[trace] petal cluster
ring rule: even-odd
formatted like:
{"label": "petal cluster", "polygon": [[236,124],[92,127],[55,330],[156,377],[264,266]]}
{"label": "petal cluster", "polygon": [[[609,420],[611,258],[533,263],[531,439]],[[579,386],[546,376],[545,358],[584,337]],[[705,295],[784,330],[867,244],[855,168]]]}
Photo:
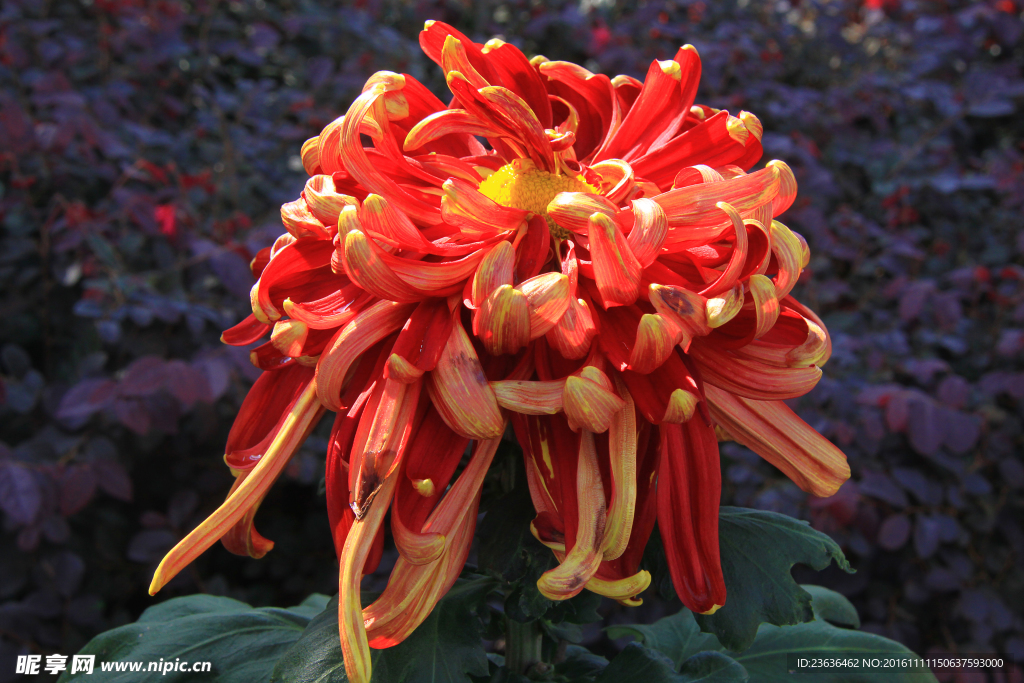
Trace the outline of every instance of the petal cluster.
{"label": "petal cluster", "polygon": [[[326,466],[328,512],[339,561],[339,624],[348,677],[370,681],[370,649],[398,644],[421,623],[460,573],[473,537],[484,475],[509,424],[522,446],[536,516],[530,529],[560,562],[538,581],[542,594],[559,601],[586,589],[635,605],[651,579],[639,566],[645,545],[657,524],[677,592],[690,609],[709,614],[727,600],[718,549],[719,438],[732,438],[756,451],[811,494],[830,496],[850,474],[844,455],[782,403],[813,388],[832,347],[823,322],[789,295],[810,257],[804,240],[776,219],[795,200],[796,179],[781,160],[752,171],[762,152],[759,120],[693,103],[702,67],[695,48],[684,45],[671,60],[653,62],[644,80],[596,75],[573,63],[531,59],[500,39],[477,45],[448,25],[429,21],[419,39],[425,53],[443,69],[452,98],[448,106],[408,74],[374,73],[347,112],[302,146],[302,160],[310,178],[300,198],[281,207],[285,233],[253,260],[252,315],[222,335],[226,344],[255,345],[250,360],[264,372],[245,401],[228,438],[225,459],[237,480],[223,506],[168,554],[153,577],[152,593],[218,539],[232,552],[260,557],[274,545],[252,527],[259,503],[298,446],[327,410],[335,413]],[[359,582],[380,560],[387,523],[400,553],[385,592],[369,606],[360,604]],[[470,463],[454,476],[468,448]]]}

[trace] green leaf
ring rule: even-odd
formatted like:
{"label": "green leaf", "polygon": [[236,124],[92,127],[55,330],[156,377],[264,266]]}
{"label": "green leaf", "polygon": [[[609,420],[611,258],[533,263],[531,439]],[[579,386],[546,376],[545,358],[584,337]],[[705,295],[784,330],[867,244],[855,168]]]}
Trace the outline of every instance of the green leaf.
{"label": "green leaf", "polygon": [[311,618],[306,607],[286,609],[272,608],[256,608],[232,599],[207,595],[194,595],[169,600],[147,609],[136,623],[126,625],[101,634],[88,643],[80,653],[97,655],[93,674],[61,674],[60,682],[80,681],[94,683],[132,683],[158,674],[127,671],[101,671],[101,664],[109,662],[140,662],[147,666],[149,662],[210,662],[212,666],[210,673],[171,671],[159,677],[161,681],[217,681],[225,683],[257,683],[268,680],[273,663],[300,637]]}
{"label": "green leaf", "polygon": [[609,637],[614,639],[622,637],[632,636],[650,648],[654,649],[669,657],[673,661],[674,667],[678,669],[684,661],[699,652],[707,650],[721,650],[721,645],[714,635],[701,632],[691,612],[684,608],[678,613],[661,619],[650,625],[619,625],[606,628]]}
{"label": "green leaf", "polygon": [[749,676],[744,667],[732,658],[720,652],[712,651],[706,651],[693,655],[683,663],[680,672],[682,679],[688,683],[744,683],[749,680]]}
{"label": "green leaf", "polygon": [[721,507],[719,521],[720,554],[727,591],[726,605],[712,615],[695,615],[702,631],[714,633],[726,648],[741,652],[754,642],[759,624],[790,625],[813,620],[812,597],[792,579],[791,568],[799,562],[818,570],[825,569],[834,559],[843,570],[853,572],[838,545],[826,535],[811,528],[809,523],[776,513],[733,507]]}
{"label": "green leaf", "polygon": [[846,597],[832,590],[820,586],[804,584],[800,586],[812,596],[812,608],[816,619],[831,622],[837,625],[860,629],[861,623],[856,609]]}
{"label": "green leaf", "polygon": [[[471,683],[469,676],[487,676],[489,672],[488,662],[481,638],[476,607],[496,586],[496,581],[487,576],[470,580],[461,580],[442,598],[426,620],[404,641],[396,646],[380,650],[371,650],[374,683]],[[269,680],[274,682],[335,683],[347,681],[339,639],[337,615],[337,598],[333,598],[323,612],[312,620],[300,639],[278,661]]]}
{"label": "green leaf", "polygon": [[555,674],[571,681],[591,681],[608,666],[608,661],[602,656],[595,654],[580,646],[570,645],[566,649],[565,661],[555,665]]}
{"label": "green leaf", "polygon": [[672,661],[659,652],[644,646],[639,643],[634,642],[628,644],[619,655],[615,657],[596,680],[596,683],[683,683],[684,679],[676,674]]}
{"label": "green leaf", "polygon": [[788,672],[787,653],[810,656],[821,655],[835,656],[840,654],[862,656],[881,654],[897,654],[916,657],[909,649],[894,641],[872,634],[834,626],[824,621],[812,621],[808,623],[782,627],[762,624],[752,647],[733,657],[746,668],[752,680],[761,683],[791,683],[795,681],[811,683],[872,683],[883,679],[887,683],[935,683],[935,676],[926,669],[914,672],[893,670],[879,671],[844,669],[840,674],[835,670],[802,671],[795,675]]}

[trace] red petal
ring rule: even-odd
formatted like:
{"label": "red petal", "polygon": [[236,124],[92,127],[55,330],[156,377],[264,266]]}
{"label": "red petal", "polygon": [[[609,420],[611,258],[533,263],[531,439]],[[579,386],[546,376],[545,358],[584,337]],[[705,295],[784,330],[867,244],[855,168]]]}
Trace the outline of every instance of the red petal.
{"label": "red petal", "polygon": [[270,330],[271,326],[257,320],[254,315],[250,314],[244,320],[223,332],[220,339],[223,343],[235,346],[245,346],[255,342],[267,334]]}
{"label": "red petal", "polygon": [[590,217],[589,234],[595,280],[601,296],[603,306],[607,309],[613,306],[632,304],[637,298],[640,282],[641,268],[618,224],[603,214],[596,214]]}
{"label": "red petal", "polygon": [[664,425],[659,429],[661,442],[657,495],[659,527],[676,593],[687,608],[698,613],[711,613],[726,603],[726,591],[719,552],[718,519],[721,485],[719,450],[713,427],[698,417],[683,425]]}

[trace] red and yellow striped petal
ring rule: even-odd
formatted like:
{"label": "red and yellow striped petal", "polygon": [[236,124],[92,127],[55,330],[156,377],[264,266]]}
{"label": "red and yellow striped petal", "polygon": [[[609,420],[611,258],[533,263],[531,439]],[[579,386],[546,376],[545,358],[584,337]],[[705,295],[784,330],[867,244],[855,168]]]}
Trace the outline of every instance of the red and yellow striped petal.
{"label": "red and yellow striped petal", "polygon": [[401,327],[415,308],[410,304],[403,304],[390,301],[379,301],[363,311],[336,333],[321,356],[316,368],[316,389],[319,400],[328,409],[336,411],[341,408],[340,398],[346,384],[351,366],[366,350]]}
{"label": "red and yellow striped petal", "polygon": [[593,258],[594,275],[604,308],[631,304],[636,300],[639,290],[641,267],[621,230],[615,221],[603,214],[599,213],[590,216],[588,235],[590,239],[590,248]]}
{"label": "red and yellow striped petal", "polygon": [[705,386],[712,418],[728,432],[735,440],[753,450],[779,469],[803,490],[820,497],[832,496],[850,476],[850,470],[844,454],[794,413],[790,408],[780,401],[760,401],[739,397],[713,386]]}
{"label": "red and yellow striped petal", "polygon": [[713,427],[699,417],[681,425],[663,425],[659,430],[661,438],[661,456],[659,465],[657,494],[659,527],[676,593],[686,607],[697,613],[711,614],[725,604],[726,592],[719,551],[718,526],[721,479],[718,444]]}
{"label": "red and yellow striped petal", "polygon": [[552,600],[565,600],[578,594],[598,569],[603,555],[600,547],[604,535],[606,516],[604,492],[593,434],[585,430],[582,434],[577,464],[576,489],[578,508],[578,526],[575,542],[559,565],[543,574],[537,582],[538,589],[544,596]]}
{"label": "red and yellow striped petal", "polygon": [[290,459],[312,423],[322,415],[322,408],[317,400],[315,382],[309,382],[289,412],[265,454],[219,508],[168,552],[156,569],[149,591],[153,596],[186,566],[223,536],[245,516],[252,507],[257,506]]}
{"label": "red and yellow striped petal", "polygon": [[433,404],[444,421],[454,432],[473,439],[492,439],[500,437],[504,422],[494,393],[488,384],[477,354],[460,321],[456,319],[447,343],[433,372],[428,375],[427,387]]}

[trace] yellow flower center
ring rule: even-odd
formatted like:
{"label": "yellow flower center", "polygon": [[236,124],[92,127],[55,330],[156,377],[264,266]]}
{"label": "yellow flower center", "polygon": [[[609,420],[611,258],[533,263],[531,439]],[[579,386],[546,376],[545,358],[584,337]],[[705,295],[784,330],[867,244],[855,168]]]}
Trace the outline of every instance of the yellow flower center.
{"label": "yellow flower center", "polygon": [[598,193],[597,189],[583,180],[582,176],[559,175],[540,170],[528,159],[518,159],[503,166],[482,182],[479,187],[480,192],[500,205],[526,210],[545,217],[552,235],[562,238],[570,237],[570,233],[557,225],[547,216],[547,206],[556,195],[562,192],[577,192]]}

